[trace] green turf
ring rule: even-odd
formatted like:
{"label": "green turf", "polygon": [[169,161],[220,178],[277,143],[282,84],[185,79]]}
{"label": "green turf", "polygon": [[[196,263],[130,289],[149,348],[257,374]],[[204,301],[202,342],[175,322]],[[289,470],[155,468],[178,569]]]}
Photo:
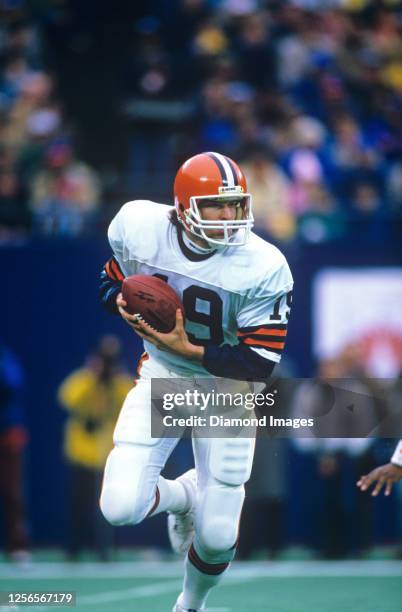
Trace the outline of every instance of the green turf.
{"label": "green turf", "polygon": [[[254,578],[244,575],[234,579],[229,579],[221,585],[212,593],[208,603],[213,612],[381,612],[402,612],[402,578],[398,576],[303,576],[263,577]],[[65,578],[58,577],[52,579],[30,578],[26,573],[24,577],[0,578],[0,590],[37,591],[73,590],[77,592],[77,607],[60,609],[67,610],[80,610],[106,612],[170,612],[180,587],[180,576],[164,577],[159,574],[152,579],[150,570],[150,577],[99,577],[95,578],[80,576]],[[20,610],[34,611],[42,609],[35,607],[21,607]],[[57,610],[61,608],[48,607],[47,610]]]}
{"label": "green turf", "polygon": [[394,577],[383,577],[379,578],[365,577],[336,578],[332,577],[293,577],[291,578],[261,578],[252,582],[224,587],[215,593],[210,602],[215,606],[228,606],[232,612],[261,611],[286,612],[402,612],[402,588],[401,579]]}

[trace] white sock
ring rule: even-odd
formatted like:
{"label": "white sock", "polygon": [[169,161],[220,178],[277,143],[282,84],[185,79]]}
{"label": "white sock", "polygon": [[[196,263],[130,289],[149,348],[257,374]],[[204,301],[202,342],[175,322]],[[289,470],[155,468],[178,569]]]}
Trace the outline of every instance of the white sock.
{"label": "white sock", "polygon": [[185,567],[184,589],[181,598],[180,604],[183,607],[198,610],[204,605],[211,589],[219,583],[223,575],[224,574],[214,575],[209,575],[199,571],[186,557]]}
{"label": "white sock", "polygon": [[[185,573],[183,591],[179,600],[180,605],[185,608],[200,610],[205,603],[209,594],[210,590],[220,582],[229,567],[229,562],[225,569],[218,574],[212,574],[206,573],[195,567],[194,563],[190,561],[187,554],[185,562]],[[226,564],[219,564],[222,568]],[[219,567],[216,563],[214,567]],[[194,548],[192,547],[194,555]]]}
{"label": "white sock", "polygon": [[186,491],[182,483],[176,480],[168,480],[160,476],[158,480],[159,502],[156,508],[150,513],[150,517],[164,511],[183,513],[190,509],[190,502]]}

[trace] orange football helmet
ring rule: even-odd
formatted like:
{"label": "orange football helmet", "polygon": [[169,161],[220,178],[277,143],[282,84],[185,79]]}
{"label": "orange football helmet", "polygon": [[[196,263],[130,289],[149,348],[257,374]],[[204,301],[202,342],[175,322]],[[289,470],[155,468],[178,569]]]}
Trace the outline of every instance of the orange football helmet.
{"label": "orange football helmet", "polygon": [[[190,158],[181,166],[176,175],[174,183],[174,198],[178,219],[186,229],[195,235],[202,238],[212,246],[239,246],[246,243],[254,223],[251,196],[247,191],[247,185],[245,177],[239,166],[230,158],[215,152],[205,152]],[[208,221],[203,219],[199,207],[204,201],[223,202],[238,202],[235,220],[224,220]],[[211,238],[205,233],[209,229],[218,229],[223,230],[223,238]]]}

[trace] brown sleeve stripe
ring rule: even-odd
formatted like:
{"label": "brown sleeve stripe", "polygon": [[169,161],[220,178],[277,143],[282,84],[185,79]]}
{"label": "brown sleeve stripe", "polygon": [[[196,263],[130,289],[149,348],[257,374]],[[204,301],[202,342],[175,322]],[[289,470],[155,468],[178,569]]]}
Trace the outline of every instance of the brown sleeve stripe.
{"label": "brown sleeve stripe", "polygon": [[248,333],[255,333],[259,331],[260,330],[265,330],[269,331],[274,330],[286,330],[287,328],[287,324],[285,323],[271,323],[273,324],[268,324],[253,326],[251,326],[239,328],[238,332],[243,334],[243,333],[247,334]]}
{"label": "brown sleeve stripe", "polygon": [[117,279],[118,280],[122,281],[124,278],[124,276],[122,272],[118,263],[114,257],[112,257],[110,261],[110,266],[115,275]]}
{"label": "brown sleeve stripe", "polygon": [[124,277],[123,273],[122,273],[118,263],[115,259],[114,257],[113,257],[108,260],[104,267],[106,272],[108,276],[114,280],[121,281],[125,278]]}
{"label": "brown sleeve stripe", "polygon": [[112,271],[110,265],[110,259],[105,265],[105,270],[107,275],[114,280],[118,280],[117,279],[115,275]]}
{"label": "brown sleeve stripe", "polygon": [[242,332],[238,331],[237,334],[238,337],[251,336],[253,337],[258,336],[281,336],[285,337],[287,334],[287,330],[285,329],[274,329],[268,330],[261,328],[258,329],[252,332]]}
{"label": "brown sleeve stripe", "polygon": [[151,516],[158,506],[160,501],[160,494],[159,489],[160,488],[156,487],[155,498],[155,500],[153,505],[150,510],[146,516],[147,517]]}
{"label": "brown sleeve stripe", "polygon": [[210,564],[205,562],[199,557],[194,548],[193,543],[188,552],[188,558],[192,565],[201,572],[205,574],[212,575],[218,575],[224,572],[228,568],[229,563],[214,564]]}

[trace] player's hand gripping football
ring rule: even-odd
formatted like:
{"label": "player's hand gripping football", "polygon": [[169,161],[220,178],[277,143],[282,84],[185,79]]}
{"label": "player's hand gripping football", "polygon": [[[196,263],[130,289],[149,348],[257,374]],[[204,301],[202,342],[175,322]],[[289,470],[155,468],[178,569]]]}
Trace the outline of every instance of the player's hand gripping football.
{"label": "player's hand gripping football", "polygon": [[203,347],[192,344],[189,340],[186,332],[184,328],[183,316],[181,310],[177,308],[176,315],[176,324],[174,329],[168,333],[162,333],[158,332],[145,322],[134,315],[129,314],[125,309],[127,305],[120,292],[115,300],[120,314],[125,321],[130,325],[139,336],[155,345],[160,350],[164,350],[173,352],[189,359],[201,361],[204,353]]}
{"label": "player's hand gripping football", "polygon": [[393,484],[402,479],[402,468],[391,463],[388,463],[373,470],[368,474],[361,477],[357,483],[357,485],[362,491],[366,491],[374,481],[376,484],[371,494],[373,496],[377,496],[385,484],[385,495],[388,496],[391,492]]}

